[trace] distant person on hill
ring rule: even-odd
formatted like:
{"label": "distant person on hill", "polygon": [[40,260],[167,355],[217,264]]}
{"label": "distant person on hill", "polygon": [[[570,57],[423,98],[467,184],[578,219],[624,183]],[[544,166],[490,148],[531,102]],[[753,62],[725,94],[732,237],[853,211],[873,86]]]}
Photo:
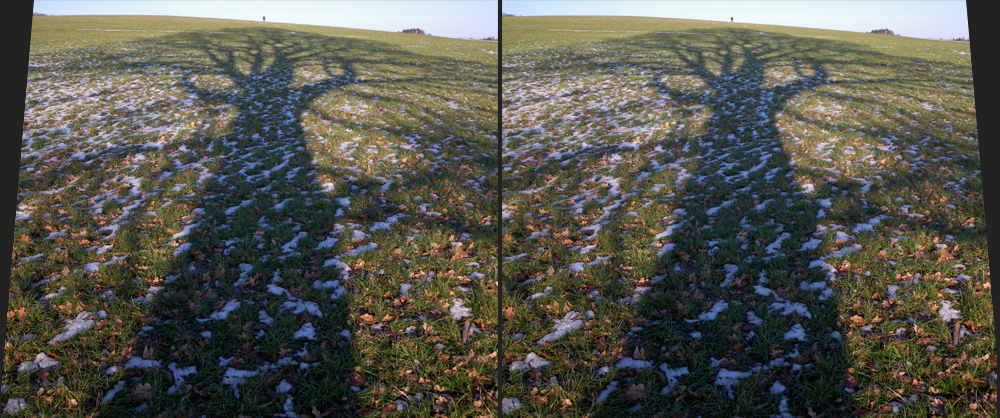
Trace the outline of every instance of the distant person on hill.
{"label": "distant person on hill", "polygon": [[731,17],[731,24],[733,21],[733,17]]}
{"label": "distant person on hill", "polygon": [[266,22],[266,16],[262,16],[262,21],[265,22]]}

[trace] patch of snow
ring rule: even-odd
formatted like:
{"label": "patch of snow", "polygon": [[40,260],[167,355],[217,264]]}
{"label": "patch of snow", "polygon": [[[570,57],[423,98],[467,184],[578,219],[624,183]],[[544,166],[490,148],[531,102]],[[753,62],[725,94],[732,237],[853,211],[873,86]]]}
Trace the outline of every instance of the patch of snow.
{"label": "patch of snow", "polygon": [[555,331],[546,335],[538,341],[539,345],[557,340],[569,332],[580,328],[583,324],[583,320],[579,319],[580,313],[572,311],[565,314],[564,318],[557,320],[554,327]]}
{"label": "patch of snow", "polygon": [[51,358],[44,353],[38,353],[34,360],[22,362],[17,369],[18,372],[28,372],[40,369],[45,369],[58,366],[61,363]]}
{"label": "patch of snow", "polygon": [[515,361],[511,363],[510,370],[512,372],[540,368],[548,366],[553,363],[542,358],[532,351],[526,357],[524,361]]}
{"label": "patch of snow", "polygon": [[618,382],[613,380],[603,391],[599,393],[598,397],[596,398],[595,403],[601,403],[605,401],[613,391],[617,388]]}
{"label": "patch of snow", "polygon": [[511,413],[522,407],[522,404],[517,397],[511,397],[509,398],[504,398],[502,401],[502,412],[506,414],[507,413]]}
{"label": "patch of snow", "polygon": [[123,390],[125,385],[125,381],[124,380],[117,382],[115,386],[110,390],[106,393],[101,402],[104,403],[114,398],[119,391]]}
{"label": "patch of snow", "polygon": [[453,298],[452,301],[453,304],[449,310],[452,316],[456,321],[460,321],[465,318],[472,317],[473,315],[471,309],[463,306],[463,302],[461,299]]}
{"label": "patch of snow", "polygon": [[47,343],[50,346],[62,341],[68,340],[79,333],[90,329],[95,325],[95,321],[87,318],[93,315],[89,312],[84,311],[79,313],[74,319],[67,321],[66,331],[57,335]]}
{"label": "patch of snow", "polygon": [[784,333],[783,336],[785,340],[789,340],[796,339],[800,341],[806,341],[805,330],[801,324],[795,323],[788,332]]}
{"label": "patch of snow", "polygon": [[293,337],[297,339],[302,339],[315,340],[315,329],[311,322],[306,322],[300,329],[294,332]]}
{"label": "patch of snow", "polygon": [[739,379],[746,378],[751,376],[751,372],[745,372],[731,371],[724,368],[720,368],[715,381],[715,385],[722,386],[727,390],[729,398],[733,400],[732,386],[736,384]]}
{"label": "patch of snow", "polygon": [[941,317],[943,321],[948,322],[962,318],[960,312],[952,307],[952,301],[942,300],[941,307],[938,311],[939,316]]}

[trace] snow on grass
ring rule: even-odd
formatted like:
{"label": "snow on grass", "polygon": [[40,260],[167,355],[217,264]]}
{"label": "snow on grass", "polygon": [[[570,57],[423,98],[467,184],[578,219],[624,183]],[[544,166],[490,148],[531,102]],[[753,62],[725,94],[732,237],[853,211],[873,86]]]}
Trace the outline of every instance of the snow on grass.
{"label": "snow on grass", "polygon": [[623,368],[642,369],[652,367],[653,363],[652,361],[640,360],[636,360],[630,357],[622,357],[619,361],[615,366],[617,368]]}
{"label": "snow on grass", "polygon": [[316,330],[311,322],[305,322],[301,328],[293,333],[293,337],[298,339],[316,340]]}
{"label": "snow on grass", "polygon": [[617,389],[618,381],[611,381],[605,389],[600,392],[595,400],[595,403],[601,403],[605,401],[609,397],[612,392]]}
{"label": "snow on grass", "polygon": [[290,392],[293,388],[293,386],[284,379],[283,378],[276,388],[277,393],[286,393]]}
{"label": "snow on grass", "polygon": [[531,351],[523,361],[518,360],[511,363],[509,370],[513,373],[513,372],[540,368],[548,366],[552,364],[552,362],[546,360],[535,353]]}
{"label": "snow on grass", "polygon": [[833,257],[837,258],[845,256],[849,254],[857,252],[862,250],[862,247],[858,244],[853,244],[853,245],[846,247],[840,249],[832,252],[827,257]]}
{"label": "snow on grass", "polygon": [[138,357],[130,357],[123,366],[125,368],[138,368],[142,369],[156,367],[160,367],[161,363],[159,360],[151,360],[145,359]]}
{"label": "snow on grass", "polygon": [[941,306],[938,311],[938,313],[942,320],[947,323],[951,323],[951,322],[962,318],[961,312],[952,307],[953,303],[947,300],[941,300]]}
{"label": "snow on grass", "polygon": [[244,383],[246,379],[254,377],[261,373],[258,371],[242,370],[230,367],[225,371],[220,385],[227,386],[232,386],[235,398],[240,398],[240,393],[238,389],[238,386]]}
{"label": "snow on grass", "polygon": [[773,256],[778,255],[783,241],[791,236],[791,234],[786,232],[780,235],[774,242],[768,245],[765,249],[768,254]]}
{"label": "snow on grass", "polygon": [[510,397],[502,399],[502,413],[506,414],[511,413],[519,409],[523,406],[519,399],[515,397]]}
{"label": "snow on grass", "polygon": [[275,417],[288,418],[298,418],[299,416],[294,410],[293,396],[288,396],[285,400],[283,407],[284,411],[283,413],[275,414]]}
{"label": "snow on grass", "polygon": [[770,305],[770,311],[781,311],[781,315],[786,316],[796,313],[800,316],[811,319],[812,316],[805,304],[798,302],[792,302],[785,300],[783,301],[775,302]]}
{"label": "snow on grass", "polygon": [[709,208],[706,212],[706,214],[710,216],[714,216],[717,212],[723,208],[730,206],[734,203],[735,203],[735,199],[731,199],[723,202],[718,206],[711,208]]}
{"label": "snow on grass", "polygon": [[283,302],[281,309],[283,311],[291,311],[291,314],[297,315],[303,312],[307,312],[312,315],[322,318],[323,314],[318,304],[314,302],[295,299],[289,301]]}
{"label": "snow on grass", "polygon": [[189,242],[185,242],[176,247],[176,248],[173,254],[174,257],[177,258],[186,253],[192,248],[193,244]]}
{"label": "snow on grass", "polygon": [[817,249],[822,242],[822,240],[818,239],[811,239],[805,243],[800,247],[800,251],[805,251],[810,250]]}
{"label": "snow on grass", "polygon": [[853,229],[854,234],[855,233],[869,231],[873,231],[875,225],[876,225],[882,220],[888,218],[887,216],[883,215],[879,215],[868,220],[868,222],[855,225]]}
{"label": "snow on grass", "polygon": [[[711,321],[716,320],[719,314],[723,311],[729,307],[729,303],[725,301],[719,301],[714,303],[708,311],[700,313],[698,316],[698,320],[703,321]],[[688,321],[694,321],[693,319]]]}
{"label": "snow on grass", "polygon": [[223,320],[228,318],[229,314],[238,309],[241,304],[241,302],[235,299],[234,299],[227,302],[220,310],[216,311],[209,315],[209,318],[206,319],[198,318],[195,319],[199,322],[206,322],[212,320]]}
{"label": "snow on grass", "polygon": [[661,390],[660,394],[663,395],[670,393],[679,381],[679,377],[690,374],[688,367],[670,368],[666,363],[662,363],[659,367],[668,381],[667,385]]}
{"label": "snow on grass", "polygon": [[13,415],[18,413],[23,410],[28,408],[28,404],[24,398],[9,398],[3,410],[3,414],[8,415]]}
{"label": "snow on grass", "polygon": [[35,370],[52,368],[57,366],[61,363],[53,359],[44,353],[38,353],[33,360],[23,362],[19,365],[17,370],[19,373],[24,372],[30,372]]}
{"label": "snow on grass", "polygon": [[51,346],[63,341],[67,340],[75,336],[79,333],[90,329],[94,327],[95,321],[89,318],[94,315],[92,313],[84,311],[79,313],[74,319],[68,320],[65,328],[65,332],[59,334],[52,338],[47,344]]}
{"label": "snow on grass", "polygon": [[320,250],[329,248],[333,248],[334,244],[339,240],[337,238],[329,237],[324,240],[318,243],[316,250]]}
{"label": "snow on grass", "polygon": [[571,311],[571,312],[566,313],[562,319],[556,319],[554,326],[554,331],[546,335],[538,341],[538,345],[541,345],[552,342],[562,337],[568,333],[583,326],[583,320],[578,318],[580,317],[580,313]]}
{"label": "snow on grass", "polygon": [[368,229],[371,231],[383,230],[387,230],[400,219],[407,216],[406,214],[399,213],[388,217],[385,221],[376,222]]}
{"label": "snow on grass", "polygon": [[449,310],[449,311],[452,316],[456,321],[460,321],[463,319],[468,318],[473,316],[472,311],[470,308],[463,306],[464,302],[460,299],[454,298],[452,300],[452,305]]}
{"label": "snow on grass", "polygon": [[122,380],[117,382],[113,388],[106,393],[103,397],[101,403],[105,403],[109,401],[115,397],[117,393],[124,389],[126,381]]}
{"label": "snow on grass", "polygon": [[802,324],[796,323],[791,328],[791,329],[783,334],[783,338],[786,340],[790,340],[807,341],[805,330]]}
{"label": "snow on grass", "polygon": [[724,387],[726,390],[729,398],[733,400],[732,386],[736,385],[739,379],[743,379],[751,376],[751,372],[746,372],[732,371],[724,368],[720,368],[716,376],[715,385]]}
{"label": "snow on grass", "polygon": [[176,361],[168,364],[168,368],[171,372],[174,378],[174,384],[167,391],[168,394],[176,393],[178,389],[185,381],[185,377],[196,373],[197,371],[196,366],[192,366],[181,368],[177,367]]}
{"label": "snow on grass", "polygon": [[292,240],[285,244],[281,248],[283,253],[292,253],[297,246],[299,240],[308,236],[308,233],[303,231],[295,235]]}
{"label": "snow on grass", "polygon": [[724,271],[726,271],[726,275],[724,280],[719,286],[723,288],[727,287],[731,283],[733,282],[733,278],[735,274],[740,268],[736,265],[731,264],[727,264],[723,266]]}

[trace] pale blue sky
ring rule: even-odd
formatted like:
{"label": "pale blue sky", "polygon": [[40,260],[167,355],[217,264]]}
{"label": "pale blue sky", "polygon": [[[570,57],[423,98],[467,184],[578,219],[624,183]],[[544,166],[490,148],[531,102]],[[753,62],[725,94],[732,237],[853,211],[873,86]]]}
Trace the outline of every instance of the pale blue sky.
{"label": "pale blue sky", "polygon": [[606,0],[503,0],[502,12],[523,16],[558,15],[606,15],[663,17],[700,20],[729,21],[732,16],[736,22],[790,26],[862,32],[886,28],[904,36],[920,38],[939,38],[950,39],[969,36],[967,13],[964,0],[781,0],[768,1],[740,0],[735,1],[709,0],[686,1],[679,0],[612,1]]}
{"label": "pale blue sky", "polygon": [[260,21],[265,15],[268,22],[293,23],[398,32],[410,28],[419,28],[433,35],[446,37],[481,38],[499,35],[498,22],[499,0],[441,0],[435,1],[413,0],[382,1],[316,0],[283,0],[261,1],[227,0],[196,1],[178,0],[159,1],[155,0],[70,0],[66,1],[46,0],[34,0],[34,12],[52,15],[158,15],[217,18]]}

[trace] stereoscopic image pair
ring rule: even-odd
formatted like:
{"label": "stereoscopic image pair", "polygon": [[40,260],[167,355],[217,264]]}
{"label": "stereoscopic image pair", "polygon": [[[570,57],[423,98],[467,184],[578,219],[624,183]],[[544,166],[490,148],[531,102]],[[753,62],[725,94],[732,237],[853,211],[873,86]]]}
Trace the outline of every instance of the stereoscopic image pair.
{"label": "stereoscopic image pair", "polygon": [[591,16],[536,17],[505,15],[501,19],[502,42],[429,36],[419,29],[391,32],[281,23],[152,16],[43,16],[32,19],[13,237],[2,401],[11,416],[291,417],[651,417],[992,416],[996,414],[996,357],[980,152],[969,43],[738,22]]}

